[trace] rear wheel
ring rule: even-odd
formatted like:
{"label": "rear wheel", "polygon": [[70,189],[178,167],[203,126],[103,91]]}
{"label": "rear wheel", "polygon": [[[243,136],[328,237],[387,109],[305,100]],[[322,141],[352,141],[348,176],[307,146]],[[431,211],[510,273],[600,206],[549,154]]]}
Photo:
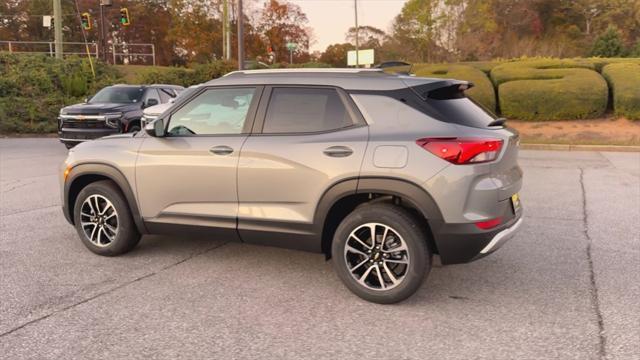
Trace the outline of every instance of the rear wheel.
{"label": "rear wheel", "polygon": [[332,256],[337,273],[346,286],[355,294],[366,300],[378,303],[396,303],[409,297],[418,289],[431,267],[431,255],[426,243],[426,235],[419,222],[405,209],[389,204],[372,204],[359,207],[344,219],[336,231],[332,245]]}
{"label": "rear wheel", "polygon": [[76,229],[84,245],[94,253],[105,256],[115,256],[128,252],[136,246],[141,236],[136,227],[127,203],[119,188],[111,181],[105,180],[92,183],[81,190],[76,199],[74,210],[74,221]]}

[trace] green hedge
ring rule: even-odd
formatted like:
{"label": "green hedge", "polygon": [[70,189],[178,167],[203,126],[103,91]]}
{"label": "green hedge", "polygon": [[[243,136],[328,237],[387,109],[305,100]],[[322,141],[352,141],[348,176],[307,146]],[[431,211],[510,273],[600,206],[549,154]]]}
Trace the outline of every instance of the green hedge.
{"label": "green hedge", "polygon": [[96,71],[96,79],[93,78],[88,60],[77,58],[69,58],[62,61],[43,55],[23,55],[0,53],[0,133],[11,133],[54,132],[57,128],[57,117],[60,107],[79,102],[85,97],[103,87],[121,80],[119,74],[114,70],[99,63],[94,64]]}
{"label": "green hedge", "polygon": [[614,63],[605,66],[602,72],[612,91],[614,110],[616,115],[624,116],[633,120],[640,120],[640,62],[635,63]]}
{"label": "green hedge", "polygon": [[414,71],[416,76],[424,77],[451,78],[468,81],[472,82],[475,86],[467,92],[470,97],[484,106],[493,112],[496,112],[496,99],[493,85],[484,72],[474,67],[465,65],[452,65],[444,64],[430,65],[422,64],[414,66]]}
{"label": "green hedge", "polygon": [[197,84],[203,83],[222,76],[227,73],[236,69],[236,65],[231,62],[218,61],[210,63],[194,65],[192,69],[182,68],[166,68],[148,71],[144,73],[139,77],[140,83],[147,84],[157,83],[181,85],[186,87]]}
{"label": "green hedge", "polygon": [[511,62],[505,63],[492,69],[491,77],[498,90],[499,105],[502,115],[506,117],[524,120],[552,120],[592,118],[602,116],[607,109],[608,93],[607,83],[596,71],[595,65],[586,59],[563,60],[542,59],[538,60]]}

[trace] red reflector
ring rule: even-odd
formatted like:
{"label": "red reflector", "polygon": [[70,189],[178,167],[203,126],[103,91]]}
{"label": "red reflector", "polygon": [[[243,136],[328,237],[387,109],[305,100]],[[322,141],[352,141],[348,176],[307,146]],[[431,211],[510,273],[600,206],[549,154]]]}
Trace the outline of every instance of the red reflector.
{"label": "red reflector", "polygon": [[424,138],[416,140],[417,144],[426,150],[437,156],[454,164],[465,164],[489,162],[495,160],[500,152],[503,142],[501,139],[481,138]]}
{"label": "red reflector", "polygon": [[481,229],[486,230],[493,228],[497,226],[501,223],[501,218],[499,217],[497,218],[485,221],[475,223],[476,226]]}

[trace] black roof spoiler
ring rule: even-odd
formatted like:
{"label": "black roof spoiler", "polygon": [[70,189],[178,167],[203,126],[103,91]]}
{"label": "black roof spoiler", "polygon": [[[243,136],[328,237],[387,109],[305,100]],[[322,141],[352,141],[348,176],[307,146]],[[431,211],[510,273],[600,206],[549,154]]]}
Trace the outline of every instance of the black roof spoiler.
{"label": "black roof spoiler", "polygon": [[452,92],[463,92],[473,87],[474,83],[466,81],[453,79],[440,79],[426,78],[412,77],[407,79],[403,79],[403,82],[417,95],[424,100],[426,100],[429,93],[435,90],[442,90],[450,88]]}

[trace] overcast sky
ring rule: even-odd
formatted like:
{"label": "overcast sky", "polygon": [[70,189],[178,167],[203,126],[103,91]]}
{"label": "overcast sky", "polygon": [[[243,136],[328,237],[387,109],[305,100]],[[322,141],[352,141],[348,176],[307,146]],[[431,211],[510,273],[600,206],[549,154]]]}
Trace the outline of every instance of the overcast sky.
{"label": "overcast sky", "polygon": [[[306,14],[309,20],[309,26],[313,28],[315,38],[315,42],[311,47],[311,51],[319,50],[322,51],[330,44],[345,42],[345,34],[350,26],[354,26],[354,0],[288,0],[292,3],[299,5]],[[378,27],[386,32],[395,16],[399,13],[406,0],[358,0],[359,25],[366,25]]]}

